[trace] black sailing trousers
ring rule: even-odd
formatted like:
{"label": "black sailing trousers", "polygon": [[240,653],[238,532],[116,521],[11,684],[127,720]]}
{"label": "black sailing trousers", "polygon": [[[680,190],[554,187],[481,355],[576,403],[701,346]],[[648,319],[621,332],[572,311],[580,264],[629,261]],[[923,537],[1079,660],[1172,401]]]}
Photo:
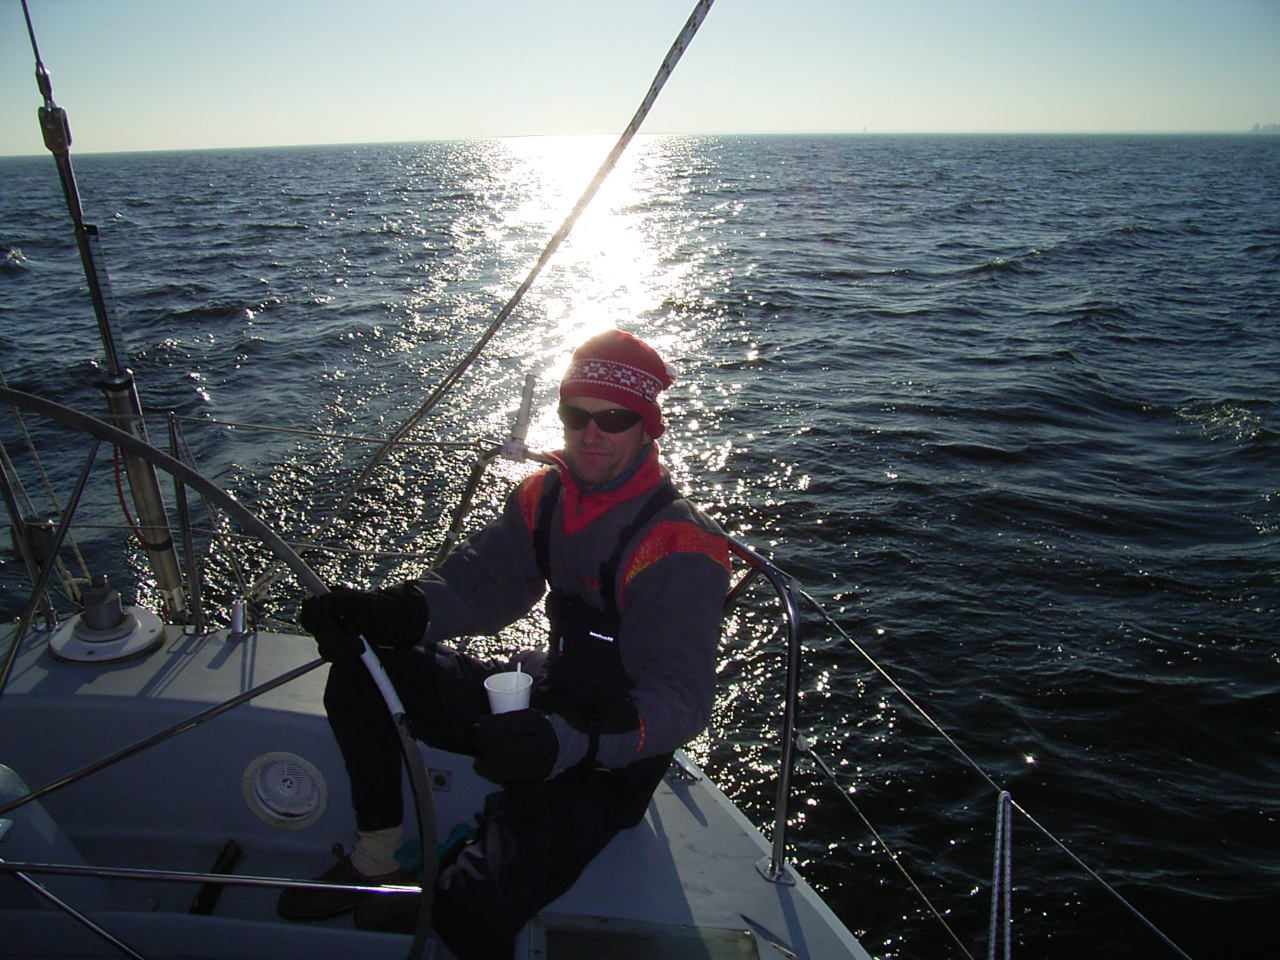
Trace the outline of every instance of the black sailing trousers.
{"label": "black sailing trousers", "polygon": [[[638,824],[672,757],[667,754],[642,760],[618,772],[579,765],[542,782],[495,787],[480,815],[479,835],[437,877],[433,917],[436,931],[460,960],[512,960],[516,935],[531,917],[570,888],[582,871],[618,831]],[[332,664],[324,698],[329,721],[344,759],[359,829],[379,830],[403,823],[400,741],[380,694],[361,661]],[[470,728],[489,711],[483,680],[492,673],[514,669],[514,662],[483,661],[443,646],[428,650],[380,651],[381,659],[402,700],[413,735],[434,748],[471,755]],[[533,707],[546,700],[545,654],[528,651],[519,657],[522,669],[535,675]]]}

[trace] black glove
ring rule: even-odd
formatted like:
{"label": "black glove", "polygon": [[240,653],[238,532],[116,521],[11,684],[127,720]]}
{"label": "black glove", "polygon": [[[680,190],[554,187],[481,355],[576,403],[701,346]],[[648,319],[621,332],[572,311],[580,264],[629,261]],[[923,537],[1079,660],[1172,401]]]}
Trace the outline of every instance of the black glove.
{"label": "black glove", "polygon": [[365,592],[337,585],[329,593],[304,600],[300,612],[301,625],[316,638],[321,656],[332,663],[359,657],[363,650],[360,639],[362,635],[375,647],[407,649],[420,642],[428,624],[429,614],[427,602],[415,584],[408,582],[376,592]]}
{"label": "black glove", "polygon": [[545,780],[552,774],[559,754],[559,743],[554,729],[547,716],[532,708],[483,717],[473,728],[472,737],[476,755],[475,769],[484,777],[498,783],[524,783]]}

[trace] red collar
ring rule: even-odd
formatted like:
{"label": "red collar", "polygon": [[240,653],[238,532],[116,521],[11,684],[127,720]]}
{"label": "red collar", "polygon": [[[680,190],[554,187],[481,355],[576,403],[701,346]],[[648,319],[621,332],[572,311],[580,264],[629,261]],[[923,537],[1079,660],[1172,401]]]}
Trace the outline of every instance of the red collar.
{"label": "red collar", "polygon": [[617,488],[602,492],[584,491],[559,453],[553,455],[559,464],[563,491],[562,496],[565,534],[576,534],[614,507],[656,487],[664,476],[659,462],[657,445],[654,441],[640,466],[626,482]]}

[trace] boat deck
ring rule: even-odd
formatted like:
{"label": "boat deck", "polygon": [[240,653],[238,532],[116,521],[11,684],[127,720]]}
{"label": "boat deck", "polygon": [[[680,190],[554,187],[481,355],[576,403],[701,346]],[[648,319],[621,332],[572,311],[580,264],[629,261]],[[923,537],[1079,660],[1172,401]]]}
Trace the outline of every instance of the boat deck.
{"label": "boat deck", "polygon": [[[287,685],[8,814],[15,824],[0,846],[0,858],[15,862],[81,862],[101,866],[208,872],[228,840],[244,851],[233,871],[242,876],[304,878],[315,876],[331,862],[330,846],[354,837],[345,776],[319,703],[326,668],[321,667]],[[770,883],[756,868],[769,851],[764,838],[687,759],[659,788],[641,825],[619,834],[567,893],[549,906],[523,931],[517,955],[523,960],[682,958],[868,958],[864,950],[801,877],[792,884]],[[172,632],[155,654],[119,664],[71,664],[53,660],[40,636],[29,637],[0,705],[0,762],[36,788],[315,658],[310,638],[266,633],[231,642],[221,633],[199,638]],[[160,880],[97,880],[36,875],[145,957],[229,957],[405,956],[408,937],[355,931],[350,916],[317,924],[289,924],[274,915],[274,888],[224,886],[209,917],[190,914],[199,885]],[[41,907],[15,877],[0,874],[0,957],[121,956],[116,949],[58,911]],[[306,759],[322,780],[323,804],[310,824],[269,822],[250,807],[245,774],[258,757],[281,753]],[[423,748],[432,779],[438,834],[444,838],[458,823],[472,823],[492,785],[474,773],[469,758]],[[35,832],[55,837],[39,851],[27,842]],[[49,818],[44,831],[32,829],[41,814]]]}

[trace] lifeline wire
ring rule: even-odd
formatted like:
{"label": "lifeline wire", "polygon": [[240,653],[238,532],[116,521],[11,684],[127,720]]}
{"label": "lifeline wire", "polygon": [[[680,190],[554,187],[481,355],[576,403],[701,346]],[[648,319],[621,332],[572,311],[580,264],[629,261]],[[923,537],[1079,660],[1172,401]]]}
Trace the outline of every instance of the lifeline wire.
{"label": "lifeline wire", "polygon": [[[328,592],[324,583],[274,531],[219,487],[181,461],[157,449],[135,435],[51,401],[5,387],[0,387],[0,401],[54,420],[143,459],[203,494],[244,529],[253,533],[292,571],[303,585],[318,597]],[[202,723],[246,701],[321,666],[326,661],[319,659],[294,669],[187,720],[56,781],[0,806],[0,815]],[[401,738],[405,762],[409,770],[422,838],[430,836],[426,823],[434,822],[433,801],[423,760],[403,719],[403,707],[397,717],[392,702],[387,702]],[[409,955],[410,960],[422,955],[430,916],[422,910]],[[18,645],[16,638],[7,656],[5,671],[10,670]],[[70,512],[63,521],[69,525]],[[434,878],[424,878],[424,882],[434,882]]]}
{"label": "lifeline wire", "polygon": [[950,936],[957,946],[969,960],[974,960],[973,956],[927,896],[903,866],[898,856],[872,824],[845,790],[841,787],[829,765],[819,756],[809,740],[801,734],[797,736],[797,745],[801,751],[805,752],[823,772],[867,828],[877,842],[881,846],[907,882],[917,893],[930,911]]}
{"label": "lifeline wire", "polygon": [[1013,807],[1017,810],[1046,837],[1056,845],[1083,870],[1096,880],[1142,923],[1184,960],[1191,960],[1188,954],[1175,943],[1103,878],[1085,863],[1045,827],[1038,822],[1028,811],[1015,801],[1011,801]]}
{"label": "lifeline wire", "polygon": [[[999,793],[1006,793],[959,745],[875,660],[872,656],[842,628],[810,594],[800,588],[799,592],[810,603],[829,626],[852,645],[918,713],[929,725],[953,747],[964,761]],[[1189,956],[1106,880],[1086,864],[1060,840],[1019,804],[1011,799],[1009,804],[1019,812],[1049,840],[1057,846],[1084,871],[1095,880],[1142,923],[1184,960],[1192,960]]]}
{"label": "lifeline wire", "polygon": [[637,132],[653,106],[660,92],[701,25],[714,0],[699,0],[660,66],[642,103],[568,216],[548,242],[530,272],[469,352],[454,366],[417,410],[400,425],[373,457],[320,530],[326,529],[349,505],[375,469],[433,408],[456,383],[510,316],[596,194]]}
{"label": "lifeline wire", "polygon": [[[14,409],[14,417],[32,460],[32,464],[40,479],[55,513],[60,514],[63,509],[53,485],[36,450],[36,445],[29,432],[21,411]],[[73,536],[69,536],[68,543],[78,561],[83,577],[86,581],[90,579],[88,568],[78,543]],[[0,444],[0,455],[17,480],[17,474],[6,449]],[[33,516],[38,513],[30,497],[24,487],[18,486]],[[67,583],[71,578],[69,573],[63,572],[64,588],[69,593],[73,592]],[[0,370],[0,387],[9,386],[2,369]]]}

